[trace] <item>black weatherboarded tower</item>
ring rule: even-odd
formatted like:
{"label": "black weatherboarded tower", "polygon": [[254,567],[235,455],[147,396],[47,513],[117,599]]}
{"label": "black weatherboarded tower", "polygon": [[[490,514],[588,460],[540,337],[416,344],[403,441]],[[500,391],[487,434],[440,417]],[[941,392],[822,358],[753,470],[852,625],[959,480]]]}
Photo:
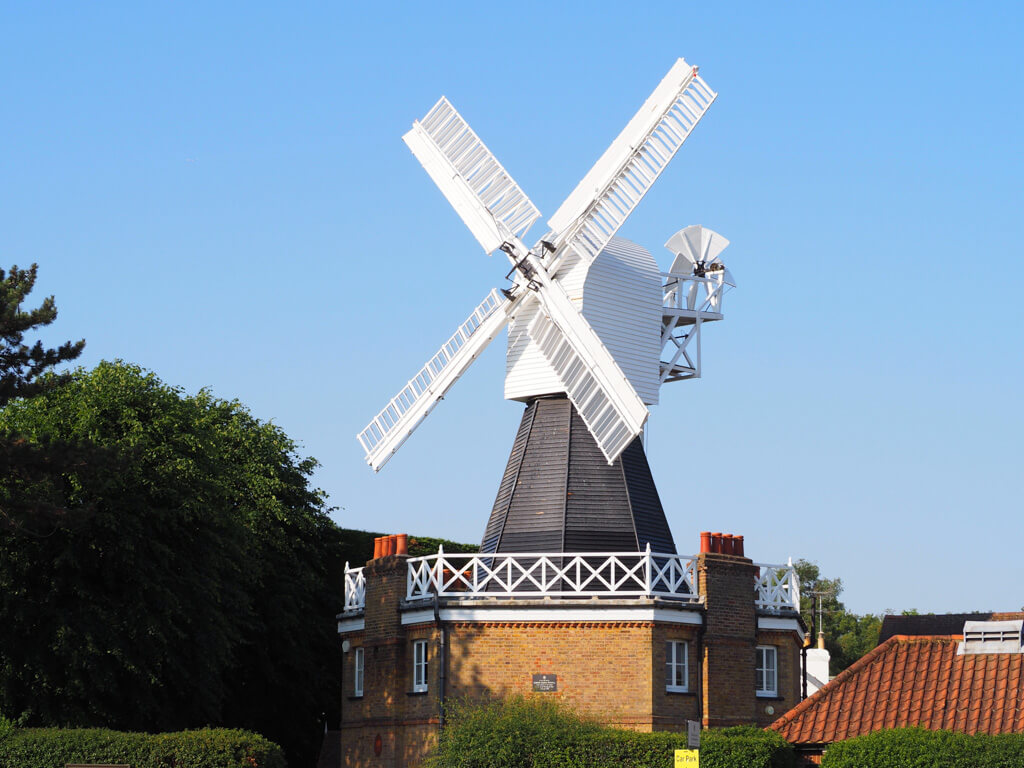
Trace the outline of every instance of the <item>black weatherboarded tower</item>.
{"label": "black weatherboarded tower", "polygon": [[676,554],[676,549],[640,439],[636,438],[613,464],[608,463],[574,406],[565,396],[533,399],[525,410],[480,548],[484,553],[545,552],[623,552],[644,550],[649,545],[656,552]]}

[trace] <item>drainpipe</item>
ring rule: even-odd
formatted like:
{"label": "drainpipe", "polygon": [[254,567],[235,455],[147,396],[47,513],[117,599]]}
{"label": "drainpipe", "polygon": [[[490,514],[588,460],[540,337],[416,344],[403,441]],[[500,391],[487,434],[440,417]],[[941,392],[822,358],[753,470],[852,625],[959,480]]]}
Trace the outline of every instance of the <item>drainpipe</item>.
{"label": "drainpipe", "polygon": [[697,721],[701,723],[703,729],[703,715],[704,711],[703,692],[702,678],[703,658],[703,638],[705,630],[705,625],[703,621],[697,630],[696,644],[697,676],[696,705],[697,703]]}
{"label": "drainpipe", "polygon": [[438,660],[439,668],[439,728],[443,728],[445,724],[446,669],[447,628],[441,622],[439,610],[439,600],[436,591],[433,597],[434,620],[440,631]]}

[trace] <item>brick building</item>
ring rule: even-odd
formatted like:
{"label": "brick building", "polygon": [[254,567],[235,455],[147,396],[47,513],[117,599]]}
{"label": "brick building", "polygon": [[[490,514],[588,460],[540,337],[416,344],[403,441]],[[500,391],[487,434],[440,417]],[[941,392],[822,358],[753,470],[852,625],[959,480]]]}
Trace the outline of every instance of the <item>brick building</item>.
{"label": "brick building", "polygon": [[433,555],[422,559],[387,553],[389,546],[402,549],[392,536],[380,556],[346,574],[346,609],[337,619],[344,654],[341,728],[327,734],[320,768],[416,765],[435,740],[443,721],[443,701],[537,691],[556,697],[610,725],[643,730],[683,730],[687,720],[698,719],[706,726],[768,724],[799,702],[799,654],[805,631],[798,614],[798,591],[792,567],[756,565],[728,543],[741,537],[702,536],[702,553],[691,557],[650,552],[598,553]]}

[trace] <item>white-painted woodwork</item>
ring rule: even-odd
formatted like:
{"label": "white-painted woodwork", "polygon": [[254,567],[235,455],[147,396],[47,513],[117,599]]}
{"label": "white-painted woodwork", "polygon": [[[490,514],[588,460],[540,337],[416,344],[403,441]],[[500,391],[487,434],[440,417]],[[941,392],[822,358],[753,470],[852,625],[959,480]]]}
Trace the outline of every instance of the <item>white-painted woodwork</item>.
{"label": "white-painted woodwork", "polygon": [[778,612],[783,610],[799,612],[800,600],[799,580],[791,558],[785,566],[755,563],[758,570],[755,587],[756,593],[755,603],[758,609],[773,612]]}
{"label": "white-painted woodwork", "polygon": [[[565,263],[559,273],[559,282],[605,345],[640,398],[647,405],[657,404],[660,381],[658,361],[661,348],[662,308],[662,282],[657,264],[650,252],[638,245],[622,238],[613,238],[592,264],[575,257]],[[526,401],[537,396],[564,392],[561,381],[526,331],[540,309],[535,305],[517,310],[509,326],[506,363],[505,398]]]}
{"label": "white-painted woodwork", "polygon": [[[515,298],[502,300],[494,290],[439,351],[358,436],[374,471],[385,464],[512,315],[517,318],[510,340],[508,396],[518,399],[564,390],[575,406],[610,464],[641,431],[662,381],[699,375],[699,317],[696,334],[666,332],[660,320],[660,282],[650,253],[626,241],[605,247],[669,162],[717,96],[683,59],[679,59],[642,107],[551,219],[552,230],[530,250],[520,240],[539,215],[539,211],[445,97],[402,137],[488,254],[502,247],[513,265]],[[683,364],[658,365],[661,345],[671,339]],[[696,366],[686,347],[696,337]],[[609,255],[594,266],[603,251]]]}
{"label": "white-painted woodwork", "polygon": [[[583,602],[554,602],[549,606],[508,607],[507,602],[501,605],[442,607],[439,612],[442,622],[479,623],[592,622],[628,622],[643,621],[701,626],[703,618],[700,603],[681,603],[670,608],[639,604],[631,606],[609,606],[606,601],[589,601]],[[433,609],[403,612],[401,622],[406,626],[434,621]]]}
{"label": "white-painted woodwork", "polygon": [[507,323],[511,302],[496,290],[492,290],[448,340],[358,436],[366,454],[366,460],[375,471],[379,471],[472,363]]}
{"label": "white-painted woodwork", "polygon": [[442,97],[421,121],[416,121],[403,139],[488,254],[495,250],[512,235],[522,237],[540,214],[530,200],[446,98]]}
{"label": "white-painted woodwork", "polygon": [[[701,599],[697,593],[696,556],[652,552],[649,547],[642,552],[584,553],[526,553],[448,554],[440,547],[437,554],[407,559],[407,601],[413,601],[439,597],[466,598],[509,598],[532,600],[547,598],[600,597],[642,598],[667,597],[698,604]],[[759,610],[771,613],[799,612],[800,598],[798,578],[791,559],[786,565],[756,564],[757,574],[753,586],[753,597]],[[346,562],[344,609],[339,617],[365,609],[366,586],[363,568],[349,568]],[[793,618],[759,616],[758,627],[765,629],[800,629]]]}
{"label": "white-painted woodwork", "polygon": [[571,248],[586,261],[595,258],[648,191],[718,95],[697,74],[697,69],[680,58],[636,114],[549,221],[556,248]]}

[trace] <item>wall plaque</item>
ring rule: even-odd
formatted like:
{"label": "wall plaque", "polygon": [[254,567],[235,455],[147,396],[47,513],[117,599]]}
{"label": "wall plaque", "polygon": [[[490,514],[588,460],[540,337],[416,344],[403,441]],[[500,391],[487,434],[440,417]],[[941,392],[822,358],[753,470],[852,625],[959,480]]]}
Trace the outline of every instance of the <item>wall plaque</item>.
{"label": "wall plaque", "polygon": [[533,688],[533,692],[553,692],[557,691],[557,675],[553,674],[533,674],[532,678]]}

